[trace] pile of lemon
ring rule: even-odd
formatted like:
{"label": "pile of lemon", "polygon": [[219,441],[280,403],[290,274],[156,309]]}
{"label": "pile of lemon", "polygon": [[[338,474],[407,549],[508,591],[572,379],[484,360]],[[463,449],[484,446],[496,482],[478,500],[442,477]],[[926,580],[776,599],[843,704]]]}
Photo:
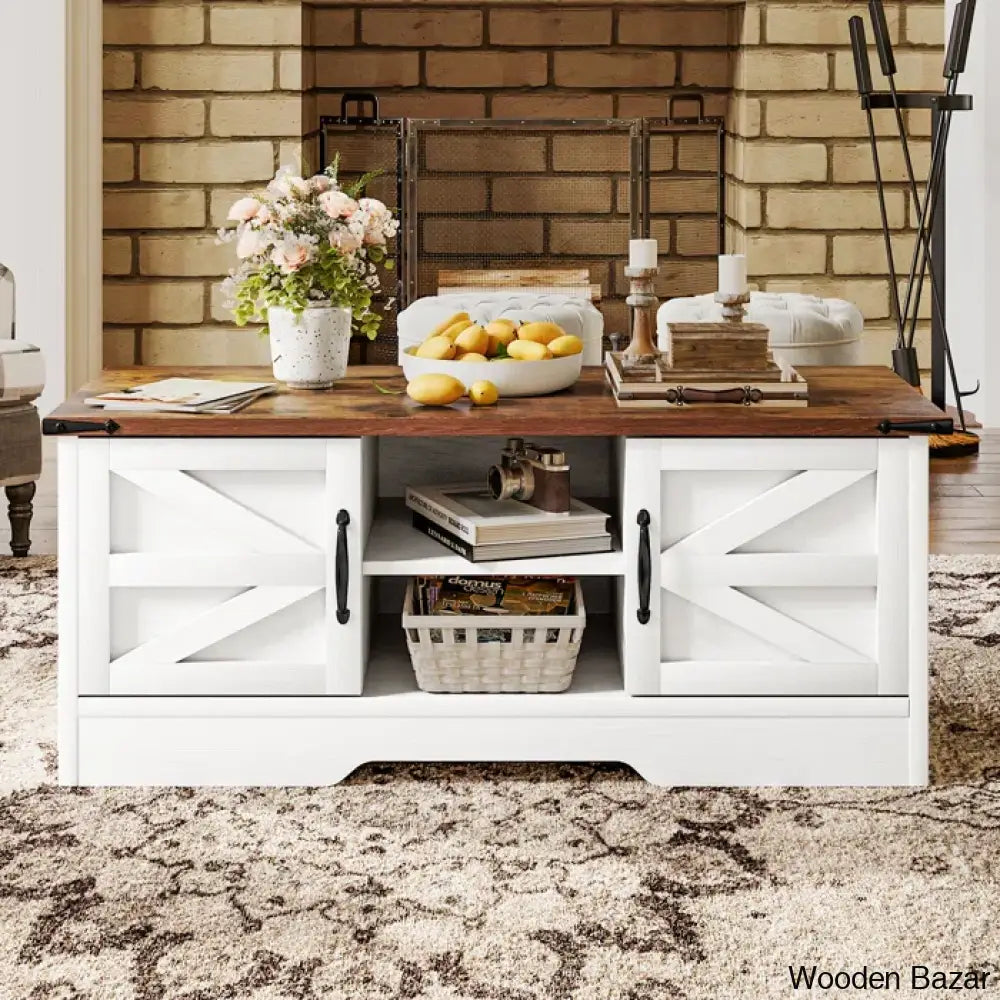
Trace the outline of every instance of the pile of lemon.
{"label": "pile of lemon", "polygon": [[[460,312],[440,323],[412,353],[420,359],[485,363],[539,361],[571,356],[582,353],[583,343],[579,337],[569,334],[557,324],[548,322],[531,322],[520,324],[508,318],[496,319],[484,325],[473,323],[468,313]],[[465,387],[459,379],[444,374],[424,374],[412,379],[407,387],[407,394],[416,401],[428,405],[449,405],[467,393]],[[499,396],[496,386],[488,380],[481,380],[468,387],[469,399],[476,405],[493,405]]]}

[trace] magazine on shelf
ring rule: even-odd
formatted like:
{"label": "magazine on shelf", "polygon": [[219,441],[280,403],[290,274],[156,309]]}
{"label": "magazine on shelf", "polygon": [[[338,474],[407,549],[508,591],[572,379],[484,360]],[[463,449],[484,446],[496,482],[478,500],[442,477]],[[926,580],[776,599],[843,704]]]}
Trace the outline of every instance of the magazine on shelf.
{"label": "magazine on shelf", "polygon": [[207,379],[170,378],[128,388],[104,393],[84,400],[86,405],[118,410],[195,413],[230,413],[238,411],[257,399],[276,391],[277,385],[272,382],[237,382]]}
{"label": "magazine on shelf", "polygon": [[413,527],[473,562],[485,562],[512,559],[578,554],[611,551],[612,539],[609,533],[578,538],[544,539],[484,544],[473,544],[425,517],[416,511],[412,511]]}
{"label": "magazine on shelf", "polygon": [[589,538],[606,533],[609,515],[577,499],[572,499],[570,512],[549,514],[527,503],[514,499],[495,501],[482,483],[461,483],[435,486],[407,486],[405,501],[408,508],[471,545],[481,545],[508,542],[551,541],[558,539]]}

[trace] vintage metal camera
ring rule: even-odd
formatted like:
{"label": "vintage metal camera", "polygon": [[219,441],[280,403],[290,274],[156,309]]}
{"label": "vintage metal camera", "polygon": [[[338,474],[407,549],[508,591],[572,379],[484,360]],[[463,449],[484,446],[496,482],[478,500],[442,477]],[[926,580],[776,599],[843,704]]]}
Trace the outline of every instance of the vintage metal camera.
{"label": "vintage metal camera", "polygon": [[567,513],[570,509],[570,469],[564,453],[554,448],[538,446],[519,438],[510,438],[502,452],[500,463],[490,467],[487,477],[488,489],[495,500],[514,499],[528,503],[543,511],[555,513]]}

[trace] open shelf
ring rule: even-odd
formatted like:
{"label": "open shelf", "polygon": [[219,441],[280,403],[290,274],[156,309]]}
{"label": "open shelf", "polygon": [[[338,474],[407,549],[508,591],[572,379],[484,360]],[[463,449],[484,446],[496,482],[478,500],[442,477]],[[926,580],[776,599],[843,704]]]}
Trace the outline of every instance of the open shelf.
{"label": "open shelf", "polygon": [[475,563],[447,550],[444,546],[413,528],[410,513],[403,500],[379,500],[365,551],[362,572],[368,576],[398,576],[476,572],[485,575],[512,573],[578,576],[619,576],[625,574],[625,561],[617,539],[613,539],[614,550],[608,552]]}

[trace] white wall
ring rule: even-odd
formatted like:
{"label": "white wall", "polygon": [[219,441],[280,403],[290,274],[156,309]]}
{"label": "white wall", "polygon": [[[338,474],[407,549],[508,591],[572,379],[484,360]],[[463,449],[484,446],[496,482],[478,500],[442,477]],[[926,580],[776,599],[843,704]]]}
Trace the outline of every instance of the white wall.
{"label": "white wall", "polygon": [[[975,110],[954,116],[948,163],[947,194],[947,265],[948,329],[952,340],[960,386],[965,390],[981,380],[983,390],[965,404],[987,426],[1000,426],[1000,316],[995,304],[987,298],[1000,289],[1000,66],[995,47],[1000,38],[1000,12],[996,0],[978,0],[968,72],[960,82],[960,91],[974,95]],[[957,0],[947,0],[948,25]]]}
{"label": "white wall", "polygon": [[2,0],[0,24],[0,189],[5,207],[0,225],[0,260],[13,270],[16,281],[18,338],[37,344],[45,353],[48,372],[46,390],[39,407],[45,413],[64,397],[66,388],[66,290],[65,237],[66,225],[65,0]]}

